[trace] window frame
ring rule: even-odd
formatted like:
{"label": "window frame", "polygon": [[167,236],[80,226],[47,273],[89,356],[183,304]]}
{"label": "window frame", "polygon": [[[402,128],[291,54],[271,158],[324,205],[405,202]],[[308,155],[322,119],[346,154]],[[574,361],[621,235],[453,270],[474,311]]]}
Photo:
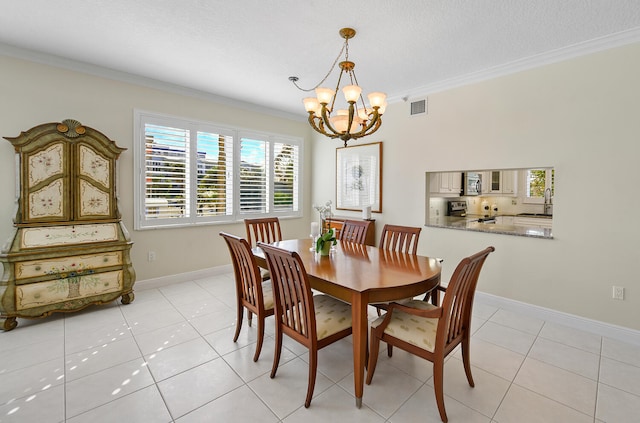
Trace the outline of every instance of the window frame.
{"label": "window frame", "polygon": [[[134,229],[138,230],[236,223],[248,218],[265,217],[276,217],[283,218],[303,216],[303,208],[304,143],[303,138],[238,127],[234,128],[226,125],[134,109]],[[190,168],[188,182],[189,186],[184,191],[190,191],[192,200],[197,195],[198,181],[197,162],[198,158],[197,139],[197,132],[205,132],[232,137],[232,172],[233,178],[231,183],[232,213],[218,216],[198,216],[195,208],[191,207],[188,216],[178,218],[148,219],[146,212],[146,184],[147,170],[145,149],[146,144],[145,123],[191,130],[189,141],[191,147],[188,160]],[[240,207],[241,141],[247,138],[266,142],[268,146],[266,186],[267,197],[266,208],[267,212],[242,213]],[[275,179],[275,145],[280,143],[296,146],[297,156],[294,162],[293,179],[293,203],[290,210],[278,210],[274,209]]]}
{"label": "window frame", "polygon": [[523,178],[524,183],[523,198],[523,203],[528,204],[544,204],[545,201],[544,196],[540,197],[533,197],[529,196],[529,172],[532,170],[545,170],[545,187],[544,191],[549,188],[551,189],[551,201],[553,198],[555,193],[554,174],[554,167],[531,167],[523,170]]}

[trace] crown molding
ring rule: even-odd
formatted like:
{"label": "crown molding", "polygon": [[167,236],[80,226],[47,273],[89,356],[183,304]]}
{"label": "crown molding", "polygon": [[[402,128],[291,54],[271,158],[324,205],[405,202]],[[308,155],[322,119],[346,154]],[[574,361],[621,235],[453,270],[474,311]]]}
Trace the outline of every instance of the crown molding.
{"label": "crown molding", "polygon": [[404,101],[421,98],[431,94],[516,73],[552,64],[630,44],[640,42],[640,27],[595,39],[579,43],[566,47],[550,51],[479,71],[440,81],[417,88],[405,94],[391,97],[387,99],[389,103]]}
{"label": "crown molding", "polygon": [[159,90],[175,94],[187,96],[217,103],[245,110],[296,121],[306,121],[306,118],[300,115],[261,106],[227,97],[217,95],[150,78],[87,63],[49,54],[21,48],[6,44],[0,42],[0,55],[8,56],[33,62],[79,72],[108,79]]}
{"label": "crown molding", "polygon": [[[516,73],[630,44],[640,42],[640,28],[636,28],[550,51],[479,71],[466,74],[422,86],[405,93],[387,97],[387,101],[391,104],[424,97],[431,94]],[[148,87],[176,94],[188,96],[264,114],[296,121],[307,121],[306,115],[291,113],[280,110],[267,108],[254,104],[193,89],[166,82],[69,59],[45,53],[38,52],[0,43],[0,55],[8,56],[88,74],[122,82]]]}

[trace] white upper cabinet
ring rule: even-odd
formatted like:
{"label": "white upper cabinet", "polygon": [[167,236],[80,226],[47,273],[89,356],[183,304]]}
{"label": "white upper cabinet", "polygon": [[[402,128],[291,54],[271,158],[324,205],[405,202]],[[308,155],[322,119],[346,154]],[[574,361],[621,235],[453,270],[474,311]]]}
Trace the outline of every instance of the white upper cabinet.
{"label": "white upper cabinet", "polygon": [[482,176],[482,194],[489,195],[494,194],[516,196],[517,194],[517,170],[503,170],[501,171],[496,170],[492,171],[487,171],[481,172]]}
{"label": "white upper cabinet", "polygon": [[507,171],[501,171],[501,182],[502,194],[510,194],[516,197],[517,193],[517,180],[518,170],[509,170]]}
{"label": "white upper cabinet", "polygon": [[440,172],[436,173],[429,173],[429,181],[430,193],[435,194],[440,194],[446,196],[458,196],[462,195],[462,172]]}

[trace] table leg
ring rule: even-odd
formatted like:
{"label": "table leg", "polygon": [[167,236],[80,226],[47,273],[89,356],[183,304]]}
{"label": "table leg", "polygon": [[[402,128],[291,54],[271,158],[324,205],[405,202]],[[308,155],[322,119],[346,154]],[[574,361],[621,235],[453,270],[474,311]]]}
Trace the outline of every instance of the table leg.
{"label": "table leg", "polygon": [[356,401],[356,405],[359,409],[362,404],[365,365],[366,360],[368,323],[367,312],[368,303],[366,294],[353,292],[351,304],[352,306],[353,344],[354,366],[354,387]]}

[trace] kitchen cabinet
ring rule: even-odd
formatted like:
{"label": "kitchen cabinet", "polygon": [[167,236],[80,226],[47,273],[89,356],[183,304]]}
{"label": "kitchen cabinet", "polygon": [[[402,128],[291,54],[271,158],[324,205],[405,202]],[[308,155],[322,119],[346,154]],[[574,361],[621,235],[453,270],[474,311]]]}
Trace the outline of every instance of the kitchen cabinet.
{"label": "kitchen cabinet", "polygon": [[497,194],[501,193],[501,171],[488,171],[484,172],[483,179],[483,193],[492,194]]}
{"label": "kitchen cabinet", "polygon": [[530,217],[514,216],[514,225],[521,226],[525,226],[535,228],[545,228],[552,229],[552,218],[536,217]]}
{"label": "kitchen cabinet", "polygon": [[518,177],[517,179],[518,172],[515,170],[510,170],[506,171],[501,171],[501,184],[502,194],[510,194],[514,196],[517,195],[517,183]]}
{"label": "kitchen cabinet", "polygon": [[444,196],[458,196],[462,195],[463,189],[463,176],[462,172],[438,172],[429,174],[430,179],[429,184],[431,194],[444,194]]}
{"label": "kitchen cabinet", "polygon": [[496,216],[496,224],[503,225],[514,225],[514,216]]}
{"label": "kitchen cabinet", "polygon": [[487,171],[481,172],[482,176],[482,194],[489,195],[498,195],[517,196],[517,170],[503,170],[501,171],[495,170],[493,171]]}
{"label": "kitchen cabinet", "polygon": [[0,282],[0,321],[4,330],[11,330],[17,326],[16,317],[35,318],[45,317],[55,312],[68,312],[80,310],[92,304],[104,304],[121,297],[124,305],[132,301],[135,275],[130,258],[131,241],[118,212],[116,190],[116,161],[124,148],[120,148],[103,134],[74,120],[43,124],[26,131],[14,138],[5,137],[14,147],[16,154],[18,189],[17,209],[10,238],[0,252],[0,261],[4,269]]}

